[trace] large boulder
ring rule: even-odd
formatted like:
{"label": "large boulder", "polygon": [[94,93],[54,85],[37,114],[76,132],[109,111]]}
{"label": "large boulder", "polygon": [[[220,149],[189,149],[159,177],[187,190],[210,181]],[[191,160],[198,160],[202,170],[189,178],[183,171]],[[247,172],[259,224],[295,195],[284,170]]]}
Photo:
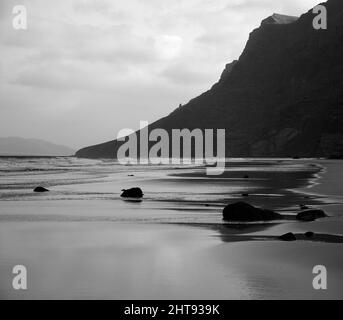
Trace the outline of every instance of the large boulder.
{"label": "large boulder", "polygon": [[247,203],[243,202],[239,202],[227,205],[223,210],[223,220],[228,221],[252,222],[259,221],[264,221],[279,220],[283,219],[283,216],[270,210],[265,209],[257,208]]}
{"label": "large boulder", "polygon": [[134,188],[126,189],[121,190],[123,191],[121,195],[121,197],[134,198],[141,198],[143,197],[143,193],[141,189],[137,187]]}
{"label": "large boulder", "polygon": [[37,187],[32,191],[37,192],[48,192],[49,190],[43,187],[39,186]]}
{"label": "large boulder", "polygon": [[319,218],[323,218],[327,217],[327,216],[323,210],[315,209],[311,209],[309,210],[305,210],[297,214],[296,218],[298,219],[296,220],[307,221],[313,221]]}

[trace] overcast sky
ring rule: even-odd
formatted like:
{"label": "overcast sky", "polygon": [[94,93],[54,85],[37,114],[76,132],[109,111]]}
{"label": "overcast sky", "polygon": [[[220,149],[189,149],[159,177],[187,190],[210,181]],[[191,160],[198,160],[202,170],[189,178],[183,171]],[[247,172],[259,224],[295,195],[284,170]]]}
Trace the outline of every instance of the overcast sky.
{"label": "overcast sky", "polygon": [[[140,119],[152,122],[174,110],[180,103],[184,104],[191,99],[211,87],[218,79],[226,64],[239,57],[252,30],[260,25],[261,20],[275,12],[293,15],[303,14],[321,1],[317,0],[57,0],[0,0],[0,136],[18,136],[43,139],[77,148],[113,139],[122,128],[138,129]],[[26,5],[28,13],[28,30],[14,30],[12,26],[12,8],[18,4]]]}

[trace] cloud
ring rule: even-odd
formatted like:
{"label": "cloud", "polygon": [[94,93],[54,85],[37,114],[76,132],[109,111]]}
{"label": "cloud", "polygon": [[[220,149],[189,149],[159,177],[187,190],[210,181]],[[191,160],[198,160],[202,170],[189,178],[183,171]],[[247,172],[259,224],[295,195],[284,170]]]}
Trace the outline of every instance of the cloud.
{"label": "cloud", "polygon": [[181,52],[182,48],[183,40],[181,37],[172,35],[162,35],[157,37],[156,36],[154,45],[157,52],[160,58],[167,60],[170,60],[175,58],[179,56]]}
{"label": "cloud", "polygon": [[196,85],[201,84],[208,84],[208,80],[211,74],[206,68],[202,69],[196,70],[190,66],[186,66],[182,64],[175,64],[168,67],[160,73],[162,76],[178,85],[182,85],[182,86],[190,84]]}
{"label": "cloud", "polygon": [[27,6],[28,14],[28,28],[25,32],[12,29],[13,7],[18,4],[16,0],[0,0],[0,136],[20,136],[36,138],[43,137],[56,143],[69,145],[76,148],[114,138],[117,132],[124,127],[138,128],[140,120],[153,121],[169,113],[181,103],[185,103],[208,88],[217,81],[226,64],[239,56],[244,47],[250,31],[258,26],[263,18],[275,12],[298,15],[318,3],[314,0],[147,0],[61,0],[57,1],[35,0],[21,0],[20,4]]}

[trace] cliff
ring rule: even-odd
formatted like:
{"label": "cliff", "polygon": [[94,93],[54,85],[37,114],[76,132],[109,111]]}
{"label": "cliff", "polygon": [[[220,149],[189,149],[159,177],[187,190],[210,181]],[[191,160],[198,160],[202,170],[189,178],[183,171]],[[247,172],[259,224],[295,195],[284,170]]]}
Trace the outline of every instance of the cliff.
{"label": "cliff", "polygon": [[[343,113],[342,109],[343,99],[343,0],[330,0],[325,3],[328,13],[328,30],[315,30],[312,25],[315,16],[311,10],[299,18],[275,14],[263,21],[260,26],[251,33],[245,48],[238,60],[228,65],[217,83],[209,90],[150,126],[150,129],[157,128],[171,129],[194,128],[226,128],[226,156],[247,157],[274,157],[295,156],[310,157],[343,155]],[[114,157],[119,144],[116,140],[82,149],[75,154],[79,157]]]}

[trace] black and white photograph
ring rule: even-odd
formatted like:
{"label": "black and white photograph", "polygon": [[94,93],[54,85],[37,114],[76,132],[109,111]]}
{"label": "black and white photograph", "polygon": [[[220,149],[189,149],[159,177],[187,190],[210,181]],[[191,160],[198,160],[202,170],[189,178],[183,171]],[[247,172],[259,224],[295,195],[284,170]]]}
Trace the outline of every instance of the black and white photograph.
{"label": "black and white photograph", "polygon": [[[214,320],[225,316],[221,302],[243,300],[343,300],[343,0],[176,0],[0,0],[0,300],[111,300],[125,303],[116,311],[119,319],[158,319],[164,315],[179,317],[210,315]],[[162,308],[152,303],[169,302]]]}

